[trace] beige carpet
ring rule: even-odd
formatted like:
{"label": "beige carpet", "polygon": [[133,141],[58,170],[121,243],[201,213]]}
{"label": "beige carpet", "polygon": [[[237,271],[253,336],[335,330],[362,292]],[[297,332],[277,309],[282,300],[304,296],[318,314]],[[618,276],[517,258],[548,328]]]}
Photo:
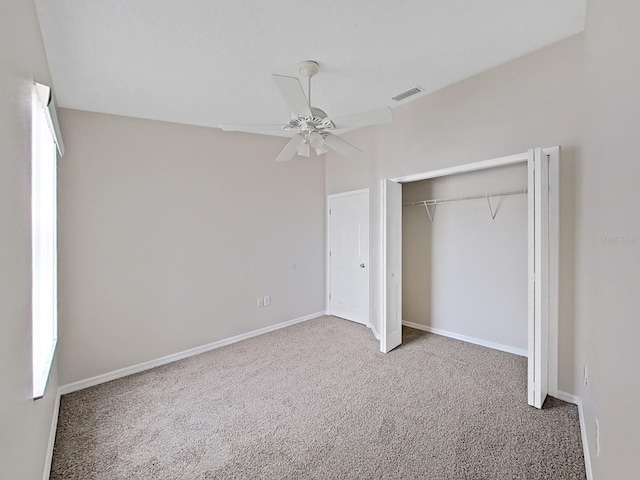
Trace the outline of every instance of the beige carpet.
{"label": "beige carpet", "polygon": [[344,320],[322,317],[198,356],[62,397],[51,479],[433,479],[585,479],[577,407],[551,398],[541,412],[526,405],[526,359],[416,330],[405,328],[403,345],[388,355],[379,353],[377,343],[367,328]]}

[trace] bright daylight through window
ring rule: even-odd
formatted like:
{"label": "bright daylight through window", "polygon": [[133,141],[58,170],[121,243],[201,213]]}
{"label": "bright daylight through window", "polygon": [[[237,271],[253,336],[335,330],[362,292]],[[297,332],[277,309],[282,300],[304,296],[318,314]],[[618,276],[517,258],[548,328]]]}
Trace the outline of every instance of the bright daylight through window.
{"label": "bright daylight through window", "polygon": [[32,324],[33,398],[43,397],[49,375],[57,340],[57,283],[56,170],[57,156],[54,129],[48,109],[50,88],[34,83],[32,106],[32,267]]}

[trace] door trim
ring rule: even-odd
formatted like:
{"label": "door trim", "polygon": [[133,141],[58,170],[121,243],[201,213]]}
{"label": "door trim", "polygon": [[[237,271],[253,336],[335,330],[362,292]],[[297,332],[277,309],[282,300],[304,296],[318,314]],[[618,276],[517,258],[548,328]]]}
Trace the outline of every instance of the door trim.
{"label": "door trim", "polygon": [[[330,210],[331,200],[337,198],[355,195],[367,194],[367,210],[370,218],[370,188],[361,189],[333,194],[327,195],[325,215],[326,221],[325,254],[325,315],[331,315],[331,304],[329,296],[331,285],[331,265],[329,252],[330,250]],[[370,287],[371,285],[371,243],[370,239],[371,225],[371,220],[369,217],[369,243],[370,243],[367,260],[368,269],[367,284],[367,314],[365,326],[372,328],[370,303],[371,295]]]}
{"label": "door trim", "polygon": [[[550,187],[549,198],[549,316],[548,343],[549,347],[548,358],[548,395],[557,396],[558,392],[558,329],[559,285],[559,170],[560,149],[559,145],[542,149],[543,153],[549,156],[549,183]],[[397,177],[388,179],[400,183],[405,183],[502,166],[528,162],[529,155],[528,151],[521,153],[429,171]],[[376,292],[381,298],[385,295],[381,281]],[[384,262],[385,253],[381,251],[378,256],[379,266]],[[382,312],[378,312],[376,320],[379,326],[383,319]],[[384,219],[381,213],[379,219],[382,232]]]}

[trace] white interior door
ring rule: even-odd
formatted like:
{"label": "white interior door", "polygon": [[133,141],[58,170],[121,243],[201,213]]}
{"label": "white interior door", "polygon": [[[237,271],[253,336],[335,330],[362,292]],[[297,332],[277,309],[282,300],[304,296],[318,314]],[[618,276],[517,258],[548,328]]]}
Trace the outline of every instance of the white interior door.
{"label": "white interior door", "polygon": [[369,324],[369,196],[368,191],[359,191],[329,196],[329,314],[367,325]]}
{"label": "white interior door", "polygon": [[549,256],[549,158],[541,148],[529,150],[528,173],[529,261],[529,279],[528,352],[528,404],[541,409],[548,392],[548,382],[549,366],[548,362],[549,336],[549,273],[550,269]]}
{"label": "white interior door", "polygon": [[382,292],[380,346],[382,352],[387,353],[401,344],[402,340],[402,188],[401,184],[388,180],[381,180],[381,209],[382,215],[381,250],[384,254],[381,269]]}

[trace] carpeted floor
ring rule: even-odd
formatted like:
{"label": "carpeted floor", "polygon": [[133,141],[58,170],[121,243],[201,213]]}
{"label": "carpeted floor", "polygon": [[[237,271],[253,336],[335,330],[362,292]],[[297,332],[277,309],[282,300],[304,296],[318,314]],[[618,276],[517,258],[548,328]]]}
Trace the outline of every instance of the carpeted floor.
{"label": "carpeted floor", "polygon": [[406,328],[402,346],[389,354],[378,353],[378,343],[367,328],[344,320],[322,317],[152,370],[63,396],[50,479],[308,479],[555,479],[586,479],[577,407],[549,397],[542,412],[526,405],[526,358]]}

